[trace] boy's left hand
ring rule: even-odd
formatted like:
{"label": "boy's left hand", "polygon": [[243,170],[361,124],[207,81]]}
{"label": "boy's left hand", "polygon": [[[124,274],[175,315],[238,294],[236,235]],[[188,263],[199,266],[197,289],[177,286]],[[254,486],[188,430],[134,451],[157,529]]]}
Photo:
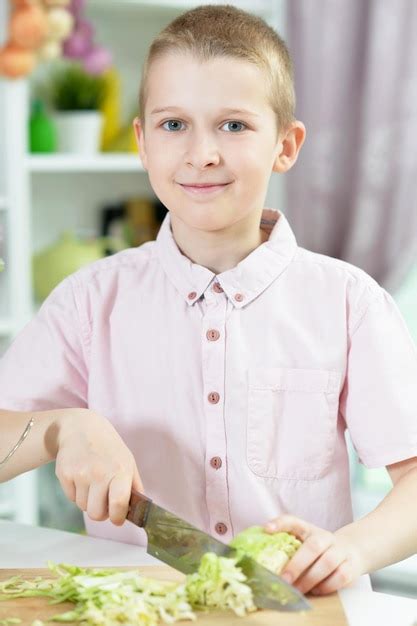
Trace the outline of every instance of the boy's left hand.
{"label": "boy's left hand", "polygon": [[269,532],[290,532],[303,542],[295,554],[288,562],[280,576],[292,584],[300,591],[305,594],[310,592],[316,595],[325,595],[336,591],[350,584],[361,575],[365,573],[360,552],[348,536],[338,531],[334,533],[320,528],[292,515],[283,515],[265,524],[265,529]]}

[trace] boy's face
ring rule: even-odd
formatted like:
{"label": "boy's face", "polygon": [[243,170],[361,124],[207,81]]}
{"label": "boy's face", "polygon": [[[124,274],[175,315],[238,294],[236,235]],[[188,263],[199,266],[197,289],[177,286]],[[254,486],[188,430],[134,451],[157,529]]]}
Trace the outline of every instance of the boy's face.
{"label": "boy's face", "polygon": [[[265,199],[269,179],[282,144],[277,135],[276,117],[267,100],[265,73],[251,63],[228,58],[218,58],[205,62],[199,62],[190,55],[170,53],[154,62],[149,71],[144,132],[137,119],[135,123],[141,158],[155,193],[172,214],[191,228],[207,231],[223,230],[242,220],[250,220],[255,211],[260,214]],[[191,186],[208,182],[217,186],[203,190]],[[237,112],[242,108],[249,112]]]}

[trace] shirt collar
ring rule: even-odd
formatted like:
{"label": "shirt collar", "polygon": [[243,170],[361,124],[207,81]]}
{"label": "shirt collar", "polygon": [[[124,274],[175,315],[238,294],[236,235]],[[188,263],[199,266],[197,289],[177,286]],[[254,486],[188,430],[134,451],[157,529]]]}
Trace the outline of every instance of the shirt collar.
{"label": "shirt collar", "polygon": [[281,212],[275,209],[263,209],[260,227],[270,233],[268,240],[259,246],[233,268],[216,275],[210,270],[189,260],[179,249],[172,234],[170,217],[169,212],[165,217],[156,240],[157,253],[164,271],[186,302],[191,305],[200,298],[213,282],[218,282],[230,300],[236,308],[241,308],[247,305],[263,292],[288,266],[293,258],[297,248],[296,239],[287,220]]}

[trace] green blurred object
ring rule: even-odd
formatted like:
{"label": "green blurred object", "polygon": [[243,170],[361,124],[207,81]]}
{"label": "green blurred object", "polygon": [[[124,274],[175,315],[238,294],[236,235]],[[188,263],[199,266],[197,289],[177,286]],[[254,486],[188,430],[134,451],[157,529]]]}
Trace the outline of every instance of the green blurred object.
{"label": "green blurred object", "polygon": [[30,153],[53,153],[56,149],[56,130],[53,122],[46,112],[44,104],[41,100],[35,100],[32,105],[32,109],[29,124],[29,137]]}
{"label": "green blurred object", "polygon": [[35,255],[33,261],[33,275],[35,296],[38,301],[44,300],[57,285],[65,278],[85,265],[98,260],[106,255],[106,250],[113,252],[119,251],[125,247],[120,241],[113,238],[105,237],[90,239],[79,239],[72,231],[65,231],[56,243]]}
{"label": "green blurred object", "polygon": [[4,268],[4,264],[5,266],[3,259],[0,258],[0,273]]}
{"label": "green blurred object", "polygon": [[385,467],[369,469],[359,463],[358,470],[358,481],[361,486],[370,492],[377,493],[389,491],[392,487],[392,483],[389,475]]}
{"label": "green blurred object", "polygon": [[95,111],[99,110],[105,100],[107,85],[105,76],[99,75],[92,75],[86,72],[79,63],[68,63],[70,64],[61,65],[50,74],[48,82],[41,89],[45,98],[51,108],[57,111]]}

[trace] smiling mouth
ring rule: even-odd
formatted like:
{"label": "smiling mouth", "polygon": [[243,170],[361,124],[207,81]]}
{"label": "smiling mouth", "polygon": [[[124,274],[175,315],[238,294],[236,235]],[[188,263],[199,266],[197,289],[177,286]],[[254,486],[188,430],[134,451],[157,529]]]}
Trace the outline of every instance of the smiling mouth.
{"label": "smiling mouth", "polygon": [[210,184],[205,184],[187,185],[179,183],[179,184],[185,191],[190,193],[194,195],[203,194],[209,194],[218,191],[222,190],[226,187],[232,183]]}

